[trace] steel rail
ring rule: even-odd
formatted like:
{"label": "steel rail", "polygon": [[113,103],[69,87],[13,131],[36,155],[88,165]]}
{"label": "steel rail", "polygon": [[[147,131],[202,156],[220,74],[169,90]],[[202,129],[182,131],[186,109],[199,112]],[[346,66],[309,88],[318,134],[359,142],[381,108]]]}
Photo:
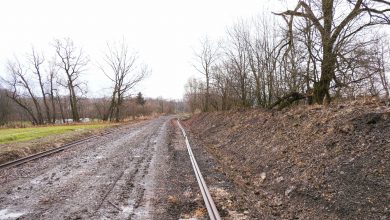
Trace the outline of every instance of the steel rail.
{"label": "steel rail", "polygon": [[41,152],[25,157],[20,158],[15,160],[0,164],[0,170],[16,166],[44,157],[63,151],[74,146],[88,141],[89,140],[106,135],[118,130],[123,129],[121,128],[114,128],[102,133],[98,135],[93,135],[80,140],[74,141],[56,148],[51,149]]}
{"label": "steel rail", "polygon": [[185,137],[185,141],[190,158],[193,169],[199,186],[208,212],[209,216],[211,220],[221,220],[219,213],[211,196],[203,177],[200,170],[193,153],[186,134],[184,129],[181,125],[179,120],[177,120],[178,125],[180,128],[184,137]]}

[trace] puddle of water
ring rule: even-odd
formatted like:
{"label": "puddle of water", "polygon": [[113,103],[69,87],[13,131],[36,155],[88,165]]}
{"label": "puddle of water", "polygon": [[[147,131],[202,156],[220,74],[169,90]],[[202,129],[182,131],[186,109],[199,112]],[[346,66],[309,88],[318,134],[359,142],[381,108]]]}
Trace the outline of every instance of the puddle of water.
{"label": "puddle of water", "polygon": [[11,212],[7,209],[3,209],[1,210],[0,211],[0,220],[11,219],[15,219],[20,217],[26,213],[18,212]]}
{"label": "puddle of water", "polygon": [[148,219],[150,213],[148,211],[144,210],[139,210],[141,211],[138,211],[134,213],[135,215],[136,216],[140,219]]}
{"label": "puddle of water", "polygon": [[134,205],[135,201],[131,199],[128,200],[128,205],[126,206],[121,207],[122,209],[122,211],[123,215],[127,216],[127,217],[131,215],[132,213],[133,215],[134,209]]}
{"label": "puddle of water", "polygon": [[134,207],[127,206],[125,207],[123,207],[122,210],[123,214],[127,216],[131,215],[132,214],[134,209],[132,208]]}
{"label": "puddle of water", "polygon": [[41,183],[42,179],[41,177],[37,177],[39,178],[32,179],[30,182],[31,184],[36,185]]}
{"label": "puddle of water", "polygon": [[[134,208],[134,203],[136,202],[132,199],[130,199],[128,200],[128,204],[127,206],[123,206],[121,207],[122,211],[121,216],[119,217],[124,218],[129,218],[129,216],[134,215],[135,215],[134,218],[137,219],[149,219],[148,217],[150,213],[142,208],[137,208],[137,212]],[[142,210],[139,210],[140,209]]]}

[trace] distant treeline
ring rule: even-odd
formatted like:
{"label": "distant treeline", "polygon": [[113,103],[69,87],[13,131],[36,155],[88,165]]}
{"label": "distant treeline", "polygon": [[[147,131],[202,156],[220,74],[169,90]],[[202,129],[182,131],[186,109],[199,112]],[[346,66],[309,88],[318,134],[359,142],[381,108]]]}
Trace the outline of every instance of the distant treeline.
{"label": "distant treeline", "polygon": [[[161,114],[172,114],[184,112],[184,103],[172,100],[167,100],[160,98],[148,98],[140,100],[139,95],[126,98],[121,106],[119,118],[120,120],[131,119],[142,116],[147,116]],[[23,122],[28,121],[34,124],[34,122],[29,114],[26,114],[26,110],[13,101],[12,99],[8,97],[10,92],[4,89],[0,89],[0,126],[13,122]],[[103,120],[110,104],[110,98],[94,98],[80,97],[78,101],[78,110],[80,117],[80,121]],[[67,96],[60,96],[55,98],[54,112],[50,104],[51,118],[50,122],[43,114],[43,124],[54,123],[68,123],[72,121],[72,111]],[[22,101],[32,106],[34,101],[30,98],[27,97]],[[39,97],[37,100],[39,105],[43,105],[43,98]],[[38,114],[35,109],[33,111],[34,116]]]}

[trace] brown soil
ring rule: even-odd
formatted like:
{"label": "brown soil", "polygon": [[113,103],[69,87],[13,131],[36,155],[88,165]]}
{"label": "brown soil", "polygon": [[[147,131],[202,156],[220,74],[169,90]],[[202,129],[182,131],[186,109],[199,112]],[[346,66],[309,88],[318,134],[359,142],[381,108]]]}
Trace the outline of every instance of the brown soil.
{"label": "brown soil", "polygon": [[231,201],[248,209],[245,213],[247,219],[390,219],[390,108],[378,103],[368,102],[351,102],[344,104],[335,104],[329,107],[315,106],[300,106],[281,111],[253,110],[206,113],[196,115],[186,122],[186,126],[191,130],[191,136],[210,153],[216,158],[222,170],[243,195],[244,201]]}

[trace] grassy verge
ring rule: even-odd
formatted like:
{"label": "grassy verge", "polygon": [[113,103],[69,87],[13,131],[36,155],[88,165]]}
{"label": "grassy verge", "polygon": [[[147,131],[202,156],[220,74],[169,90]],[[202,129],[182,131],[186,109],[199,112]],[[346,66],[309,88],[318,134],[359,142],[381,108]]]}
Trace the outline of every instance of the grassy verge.
{"label": "grassy verge", "polygon": [[129,121],[125,123],[102,123],[76,124],[64,125],[42,126],[23,128],[0,128],[0,164],[23,157],[56,147],[58,147],[64,144],[84,138],[95,134],[99,134],[103,131],[111,127],[119,126],[125,124],[135,124],[145,120],[148,120],[152,118],[147,117]]}
{"label": "grassy verge", "polygon": [[70,125],[52,126],[38,127],[22,128],[0,129],[0,144],[4,144],[21,142],[35,139],[42,138],[52,135],[56,135],[63,134],[68,132],[77,131],[83,131],[81,132],[107,127],[113,124],[78,124],[76,125]]}
{"label": "grassy verge", "polygon": [[70,125],[48,126],[21,128],[4,128],[0,129],[0,164],[23,157],[56,147],[58,147],[64,144],[95,134],[99,133],[107,128],[119,125],[120,124],[108,123],[93,123],[89,124],[74,124]]}

